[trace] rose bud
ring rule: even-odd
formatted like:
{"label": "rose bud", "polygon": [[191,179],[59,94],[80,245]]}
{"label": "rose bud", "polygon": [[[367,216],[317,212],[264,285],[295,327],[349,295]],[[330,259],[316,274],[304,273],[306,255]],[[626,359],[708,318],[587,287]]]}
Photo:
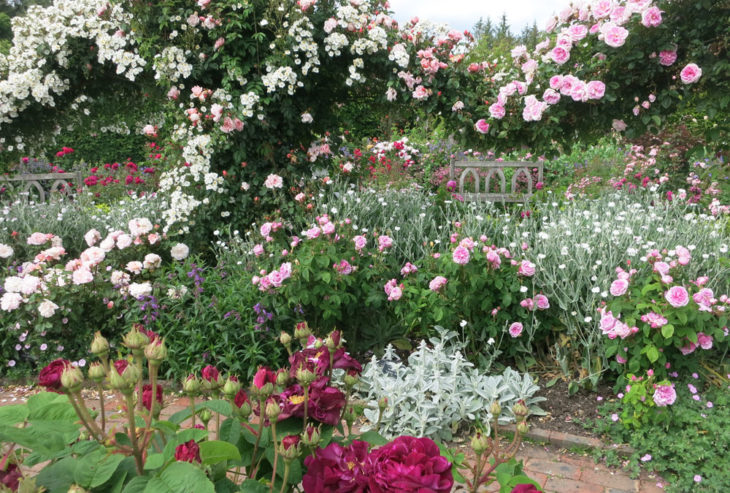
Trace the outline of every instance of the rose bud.
{"label": "rose bud", "polygon": [[212,414],[210,410],[206,408],[205,408],[200,411],[197,414],[201,421],[205,424],[205,428],[207,428],[207,425],[211,418],[212,418]]}
{"label": "rose bud", "polygon": [[115,389],[119,390],[123,393],[127,394],[132,392],[141,374],[135,364],[131,364],[126,360],[119,360],[114,362],[114,367],[110,372],[110,386]]}
{"label": "rose bud", "polygon": [[[153,416],[159,416],[162,407],[163,401],[163,389],[161,385],[157,383],[156,387],[155,398],[155,404],[153,412]],[[152,384],[145,384],[143,387],[143,395],[142,399],[144,408],[150,411],[152,406]]]}
{"label": "rose bud", "polygon": [[282,331],[279,338],[281,344],[287,347],[289,346],[292,340],[292,337],[286,332]]}
{"label": "rose bud", "polygon": [[153,366],[159,366],[163,360],[167,358],[167,351],[164,339],[154,338],[150,343],[145,346],[144,352],[145,356]]}
{"label": "rose bud", "polygon": [[382,398],[378,400],[378,406],[381,411],[387,408],[388,404],[388,400],[386,397],[382,397]]}
{"label": "rose bud", "polygon": [[494,400],[490,406],[489,411],[492,415],[495,418],[500,416],[501,412],[501,407],[498,401]]}
{"label": "rose bud", "polygon": [[299,441],[300,443],[300,437],[297,435],[288,435],[282,439],[282,441],[280,449],[280,453],[284,460],[288,462],[294,460],[299,456],[300,450]]}
{"label": "rose bud", "polygon": [[524,400],[518,400],[518,401],[513,407],[513,413],[517,416],[525,416],[528,414],[528,410],[524,404]]}
{"label": "rose bud", "polygon": [[202,371],[202,383],[204,387],[209,390],[217,390],[223,385],[223,381],[218,370],[212,365],[207,365]]}
{"label": "rose bud", "polygon": [[518,432],[519,433],[524,435],[524,434],[528,432],[529,428],[529,427],[525,421],[520,421],[522,422],[518,423],[516,428]]}
{"label": "rose bud", "polygon": [[289,373],[286,369],[282,368],[280,368],[276,373],[275,377],[276,385],[280,386],[281,387],[285,387],[288,385],[289,381]]}
{"label": "rose bud", "polygon": [[68,364],[64,370],[61,376],[61,381],[62,387],[68,391],[73,393],[79,390],[84,379],[82,372],[79,368]]}
{"label": "rose bud", "polygon": [[199,393],[200,389],[200,382],[196,376],[191,374],[184,380],[183,385],[183,389],[184,393],[191,397],[195,396]]}
{"label": "rose bud", "polygon": [[268,419],[275,421],[277,417],[281,414],[281,409],[278,403],[273,399],[268,399],[266,405],[265,410],[265,414]]}
{"label": "rose bud", "polygon": [[341,334],[338,330],[334,330],[329,334],[325,340],[325,346],[332,351],[341,347]]}
{"label": "rose bud", "polygon": [[57,393],[61,393],[62,388],[61,377],[64,370],[67,366],[70,366],[70,361],[63,359],[56,359],[41,370],[38,380],[40,385],[46,387],[46,390]]}
{"label": "rose bud", "polygon": [[482,432],[477,432],[471,439],[471,447],[477,455],[481,455],[485,451],[486,451],[489,446],[489,442],[488,437],[481,433]]}
{"label": "rose bud", "polygon": [[307,387],[316,379],[316,375],[311,371],[307,369],[302,366],[296,371],[296,379],[302,386]]}
{"label": "rose bud", "polygon": [[200,453],[199,447],[195,440],[191,440],[187,442],[179,445],[175,448],[175,460],[182,462],[201,462]]}
{"label": "rose bud", "polygon": [[257,371],[253,379],[253,385],[251,389],[257,399],[262,400],[269,396],[273,391],[273,386],[276,377],[272,371],[265,367],[261,367]]}
{"label": "rose bud", "polygon": [[302,443],[313,448],[317,447],[321,440],[321,432],[318,426],[316,429],[313,425],[308,425],[305,431],[302,439]]}
{"label": "rose bud", "polygon": [[244,390],[239,390],[234,399],[234,403],[239,409],[240,414],[243,418],[247,418],[251,414],[252,410],[251,404],[247,394]]}
{"label": "rose bud", "polygon": [[106,371],[102,364],[98,362],[93,362],[90,366],[88,375],[91,380],[97,383],[101,383],[106,377]]}
{"label": "rose bud", "polygon": [[349,372],[345,374],[343,378],[344,382],[347,387],[353,387],[359,381],[359,377],[357,373],[353,371],[347,371]]}
{"label": "rose bud", "polygon": [[241,389],[241,384],[236,376],[229,376],[224,385],[222,391],[225,396],[230,399],[233,399],[236,395]]}
{"label": "rose bud", "polygon": [[294,331],[294,338],[299,340],[304,345],[307,339],[312,333],[308,326],[307,322],[301,322],[296,324]]}
{"label": "rose bud", "polygon": [[132,328],[128,333],[124,335],[123,340],[123,344],[129,349],[133,351],[142,349],[149,343],[149,339],[147,335],[139,331],[138,324],[134,324]]}
{"label": "rose bud", "polygon": [[347,406],[344,416],[345,421],[348,423],[348,428],[351,428],[352,424],[357,418],[357,416],[355,410],[353,406]]}
{"label": "rose bud", "polygon": [[109,353],[109,344],[106,338],[101,335],[100,331],[97,331],[92,341],[90,350],[92,354],[96,355],[98,357],[103,357]]}

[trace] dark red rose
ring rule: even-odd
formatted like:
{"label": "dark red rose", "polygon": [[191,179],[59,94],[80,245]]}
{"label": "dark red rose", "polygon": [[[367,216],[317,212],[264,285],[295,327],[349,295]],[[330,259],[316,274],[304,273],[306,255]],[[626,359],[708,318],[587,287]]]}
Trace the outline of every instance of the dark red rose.
{"label": "dark red rose", "polygon": [[211,365],[207,365],[202,371],[202,375],[203,379],[209,382],[217,382],[219,378],[219,373],[218,369]]}
{"label": "dark red rose", "polygon": [[[152,397],[152,384],[145,384],[143,387],[143,405],[148,411],[151,409]],[[161,407],[162,406],[163,400],[163,389],[161,385],[157,383],[157,387],[155,399]]]}
{"label": "dark red rose", "polygon": [[330,360],[329,355],[329,350],[324,346],[318,349],[309,348],[298,351],[292,354],[289,359],[290,367],[290,378],[296,379],[298,369],[308,370],[318,376],[324,375],[329,367]]}
{"label": "dark red rose", "polygon": [[314,386],[319,382],[324,381],[325,385],[329,381],[325,376],[311,385],[309,393],[309,398],[308,413],[311,418],[326,424],[333,425],[337,425],[343,408],[347,402],[344,393],[338,389],[333,387],[320,385]]}
{"label": "dark red rose", "polygon": [[198,444],[193,440],[188,441],[188,442],[178,445],[175,450],[175,457],[176,461],[187,462],[201,462],[200,454],[200,450]]}
{"label": "dark red rose", "polygon": [[282,447],[284,450],[288,450],[292,447],[297,447],[295,446],[299,443],[300,439],[299,435],[288,435],[282,439]]}
{"label": "dark red rose", "polygon": [[354,371],[359,375],[362,371],[362,366],[357,360],[353,358],[346,352],[344,348],[340,348],[335,351],[333,358],[333,368],[338,369],[343,369],[347,371]]}
{"label": "dark red rose", "polygon": [[534,485],[530,484],[517,484],[511,491],[511,493],[540,493],[540,490],[535,487]]}
{"label": "dark red rose", "polygon": [[237,407],[240,408],[246,403],[250,403],[249,397],[245,391],[241,389],[237,393],[234,398],[234,402]]}
{"label": "dark red rose", "polygon": [[260,367],[257,371],[253,379],[253,383],[254,387],[260,390],[268,383],[275,384],[276,380],[276,375],[273,371],[266,367]]}
{"label": "dark red rose", "polygon": [[65,369],[71,365],[70,361],[63,359],[56,359],[40,371],[39,380],[39,385],[46,387],[47,390],[52,392],[61,393],[60,389],[62,388],[61,377]]}
{"label": "dark red rose", "polygon": [[440,455],[439,447],[429,438],[418,438],[407,436],[402,436],[389,443],[375,450],[368,456],[365,468],[368,473],[368,484],[370,493],[383,493],[395,491],[404,493],[429,491],[447,493],[451,491],[454,482],[449,461]]}
{"label": "dark red rose", "polygon": [[346,448],[334,442],[323,449],[317,449],[314,457],[308,455],[304,461],[307,471],[302,480],[302,485],[305,493],[364,493],[368,491],[367,480],[367,474],[363,467],[365,461],[368,455],[368,443],[356,440]]}
{"label": "dark red rose", "polygon": [[12,491],[17,491],[19,487],[19,480],[23,477],[21,472],[17,464],[10,463],[5,470],[0,469],[0,484],[7,487]]}
{"label": "dark red rose", "polygon": [[148,337],[150,343],[159,340],[161,340],[160,335],[155,332],[151,330],[144,328],[144,326],[142,326],[138,328],[139,331]]}
{"label": "dark red rose", "polygon": [[129,364],[128,360],[122,359],[124,360],[118,360],[113,363],[116,370],[119,375],[122,375],[124,371],[125,371]]}

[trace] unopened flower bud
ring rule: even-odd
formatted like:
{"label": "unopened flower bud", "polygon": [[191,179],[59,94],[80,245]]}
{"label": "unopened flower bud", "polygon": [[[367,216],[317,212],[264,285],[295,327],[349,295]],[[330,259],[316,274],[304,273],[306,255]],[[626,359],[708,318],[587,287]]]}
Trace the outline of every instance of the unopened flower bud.
{"label": "unopened flower bud", "polygon": [[280,386],[281,387],[285,387],[288,385],[289,381],[289,375],[287,371],[283,369],[281,369],[277,371],[276,376],[276,385]]}
{"label": "unopened flower bud", "polygon": [[477,455],[479,455],[486,451],[489,445],[488,437],[481,433],[482,432],[478,432],[471,438],[471,447]]}
{"label": "unopened flower bud", "polygon": [[207,428],[207,423],[209,422],[212,417],[212,414],[210,410],[206,408],[203,409],[197,413],[200,419],[206,426]]}
{"label": "unopened flower bud", "polygon": [[381,411],[385,410],[387,408],[388,404],[388,399],[385,397],[383,397],[378,400],[378,406]]}
{"label": "unopened flower bud", "polygon": [[191,374],[187,377],[183,383],[183,389],[184,393],[191,397],[195,396],[199,393],[200,389],[200,382],[196,376]]}
{"label": "unopened flower bud", "polygon": [[134,364],[130,364],[127,360],[121,360],[114,362],[109,375],[110,386],[114,389],[119,390],[123,393],[127,394],[131,393],[136,385],[140,375],[138,368]]}
{"label": "unopened flower bud", "polygon": [[98,362],[95,362],[90,365],[89,372],[89,378],[95,382],[98,383],[102,382],[106,376],[106,371],[102,364]]}
{"label": "unopened flower bud", "polygon": [[290,435],[283,438],[279,451],[284,460],[288,462],[293,460],[297,458],[300,452],[300,437],[297,435]]}
{"label": "unopened flower bud", "polygon": [[525,416],[528,414],[528,410],[524,403],[524,401],[520,400],[513,406],[513,413],[517,416]]}
{"label": "unopened flower bud", "polygon": [[146,345],[144,351],[145,357],[149,360],[152,365],[159,366],[163,360],[167,358],[167,349],[165,344],[164,339],[155,339]]}
{"label": "unopened flower bud", "polygon": [[330,333],[325,340],[324,345],[325,343],[326,347],[332,351],[341,347],[341,335],[339,331],[335,330]]}
{"label": "unopened flower bud", "polygon": [[278,403],[274,399],[269,399],[266,404],[265,410],[265,414],[267,418],[271,420],[275,420],[281,414],[281,409]]}
{"label": "unopened flower bud", "polygon": [[316,376],[313,372],[301,366],[296,373],[296,379],[302,386],[307,387],[315,380]]}
{"label": "unopened flower bud", "polygon": [[525,421],[522,421],[518,423],[516,428],[518,432],[519,433],[523,435],[529,430],[529,427]]}
{"label": "unopened flower bud", "polygon": [[91,353],[99,357],[106,356],[109,352],[109,344],[106,338],[101,335],[100,331],[97,331],[92,341],[90,349]]}
{"label": "unopened flower bud", "polygon": [[492,415],[495,418],[500,416],[501,412],[501,406],[495,399],[490,406],[489,411]]}
{"label": "unopened flower bud", "polygon": [[306,445],[314,448],[318,446],[321,440],[321,431],[319,427],[315,428],[313,425],[308,425],[303,435],[302,442]]}
{"label": "unopened flower bud", "polygon": [[69,392],[74,392],[80,389],[82,383],[84,379],[83,375],[81,371],[77,366],[67,365],[64,370],[61,376],[61,385]]}
{"label": "unopened flower bud", "polygon": [[343,379],[346,386],[349,387],[353,387],[359,380],[359,378],[357,374],[353,372],[354,373],[348,373],[344,375]]}
{"label": "unopened flower bud", "polygon": [[238,392],[241,388],[241,384],[238,380],[236,376],[229,376],[224,385],[222,390],[224,395],[229,399],[233,399]]}
{"label": "unopened flower bud", "polygon": [[124,335],[123,340],[123,344],[129,349],[133,351],[142,349],[149,343],[149,339],[146,334],[139,331],[138,324],[134,324],[132,328],[128,333]]}
{"label": "unopened flower bud", "polygon": [[291,335],[286,332],[282,331],[279,338],[281,344],[287,347],[289,346],[292,340],[292,339]]}
{"label": "unopened flower bud", "polygon": [[294,338],[304,342],[312,333],[308,326],[307,322],[301,322],[296,324],[294,331]]}

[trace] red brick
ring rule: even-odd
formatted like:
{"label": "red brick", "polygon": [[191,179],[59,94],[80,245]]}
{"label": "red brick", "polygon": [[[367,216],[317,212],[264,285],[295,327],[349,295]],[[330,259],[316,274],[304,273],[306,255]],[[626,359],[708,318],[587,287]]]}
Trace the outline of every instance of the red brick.
{"label": "red brick", "polygon": [[584,469],[579,479],[583,482],[598,485],[609,488],[615,488],[621,490],[634,491],[640,482],[637,480],[630,479],[627,475],[619,473],[614,473]]}
{"label": "red brick", "polygon": [[526,468],[522,470],[529,478],[534,480],[540,484],[541,486],[545,485],[548,479],[547,475],[540,472],[537,472]]}
{"label": "red brick", "polygon": [[594,485],[590,485],[570,479],[560,478],[552,478],[551,476],[548,480],[544,488],[545,493],[604,493],[604,489],[602,487]]}
{"label": "red brick", "polygon": [[551,477],[559,477],[577,480],[580,478],[581,472],[581,468],[574,465],[561,462],[542,460],[534,460],[534,459],[527,462],[526,466],[529,470],[543,473]]}

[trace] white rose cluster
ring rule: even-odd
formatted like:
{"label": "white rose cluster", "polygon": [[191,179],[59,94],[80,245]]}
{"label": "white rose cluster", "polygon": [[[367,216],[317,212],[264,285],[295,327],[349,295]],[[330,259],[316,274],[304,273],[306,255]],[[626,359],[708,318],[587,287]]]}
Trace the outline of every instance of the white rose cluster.
{"label": "white rose cluster", "polygon": [[168,80],[172,82],[177,82],[182,79],[186,79],[191,75],[193,67],[187,60],[187,56],[190,54],[190,50],[184,51],[180,48],[175,46],[167,46],[161,53],[156,55],[153,66],[155,71],[155,80]]}

